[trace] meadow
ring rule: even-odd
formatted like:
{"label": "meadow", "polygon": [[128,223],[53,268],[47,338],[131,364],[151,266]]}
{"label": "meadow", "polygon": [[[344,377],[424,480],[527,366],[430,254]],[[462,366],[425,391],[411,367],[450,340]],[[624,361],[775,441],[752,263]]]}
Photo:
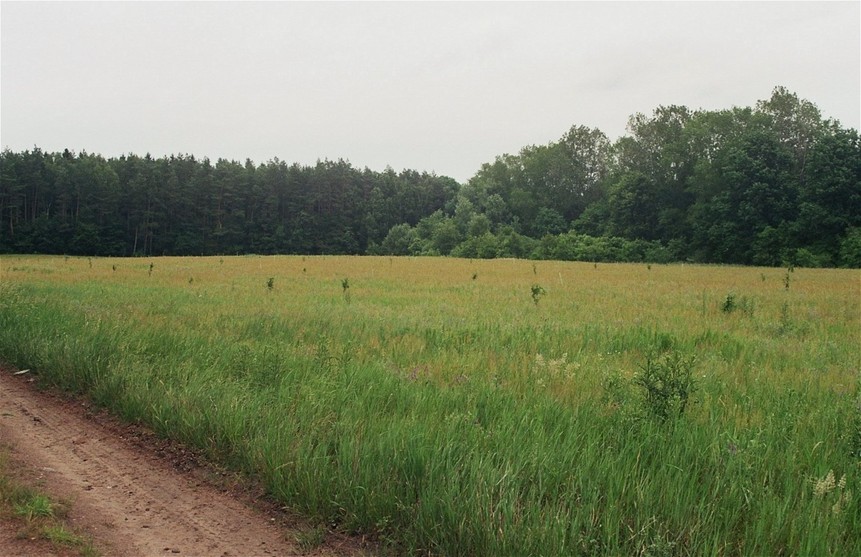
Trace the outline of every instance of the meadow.
{"label": "meadow", "polygon": [[374,537],[391,553],[417,555],[668,555],[859,555],[861,548],[861,273],[857,270],[589,263],[441,258],[256,256],[147,259],[3,256],[0,260],[0,361],[36,373],[42,383],[87,396],[118,415],[204,451],[214,460],[261,479],[274,498],[329,526]]}

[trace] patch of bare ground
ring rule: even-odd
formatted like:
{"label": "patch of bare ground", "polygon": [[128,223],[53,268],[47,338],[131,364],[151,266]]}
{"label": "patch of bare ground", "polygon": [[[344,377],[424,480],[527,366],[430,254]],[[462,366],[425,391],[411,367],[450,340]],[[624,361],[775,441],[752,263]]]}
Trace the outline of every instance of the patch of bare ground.
{"label": "patch of bare ground", "polygon": [[[36,389],[30,374],[12,375],[10,368],[0,368],[0,444],[9,448],[10,456],[20,469],[15,473],[31,476],[50,496],[70,502],[67,521],[76,531],[91,535],[95,547],[103,556],[262,556],[351,556],[376,554],[375,548],[362,540],[311,526],[264,496],[263,490],[250,479],[231,474],[207,462],[200,454],[160,438],[142,426],[126,424],[78,399]],[[20,539],[9,521],[0,521],[0,555],[66,555],[37,540]]]}

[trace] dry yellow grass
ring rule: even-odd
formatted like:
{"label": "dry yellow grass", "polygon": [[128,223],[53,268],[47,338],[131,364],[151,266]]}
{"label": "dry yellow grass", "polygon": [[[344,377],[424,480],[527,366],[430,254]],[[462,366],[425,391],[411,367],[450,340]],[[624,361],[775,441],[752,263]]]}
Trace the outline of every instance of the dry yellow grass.
{"label": "dry yellow grass", "polygon": [[[386,358],[407,366],[426,366],[448,379],[461,374],[494,374],[502,365],[528,371],[541,346],[550,352],[542,356],[558,359],[563,354],[583,369],[601,367],[632,371],[643,354],[631,348],[637,336],[651,333],[699,350],[709,371],[740,384],[780,374],[781,381],[810,380],[811,376],[837,387],[851,385],[858,371],[857,347],[861,338],[861,274],[858,270],[765,268],[681,265],[609,264],[514,260],[466,260],[445,258],[254,256],[189,258],[117,259],[31,256],[0,257],[0,281],[126,287],[139,294],[112,301],[140,319],[171,320],[186,326],[217,326],[217,321],[265,316],[312,321],[316,312],[354,332],[355,348],[360,358]],[[441,332],[458,331],[470,348],[454,359],[451,354],[432,354],[424,330]],[[148,299],[148,286],[195,294],[199,301],[194,307],[178,304],[171,312],[164,299]],[[729,293],[746,306],[728,314],[720,309]],[[533,283],[542,286],[547,292],[535,305],[529,292]],[[856,352],[855,367],[846,368],[846,350]],[[621,349],[599,351],[612,336]],[[345,300],[341,281],[349,278],[349,304]],[[274,278],[272,292],[266,288],[267,279]]]}

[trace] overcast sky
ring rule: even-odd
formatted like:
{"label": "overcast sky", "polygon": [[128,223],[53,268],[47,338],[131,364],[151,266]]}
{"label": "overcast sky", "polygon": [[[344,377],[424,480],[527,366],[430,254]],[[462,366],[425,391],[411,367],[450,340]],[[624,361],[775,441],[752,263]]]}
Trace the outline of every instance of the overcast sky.
{"label": "overcast sky", "polygon": [[599,128],[614,140],[624,134],[628,116],[673,103],[709,110],[753,105],[780,84],[818,105],[823,114],[858,130],[861,99],[861,2],[773,2],[335,3],[197,3],[42,3],[0,2],[0,142],[17,152],[37,146],[48,152],[69,149],[116,156],[126,153],[162,155],[182,153],[262,163],[273,158],[310,165],[319,159],[347,159],[356,167],[427,170],[464,181],[501,153],[517,153],[523,146],[555,141],[574,124]]}

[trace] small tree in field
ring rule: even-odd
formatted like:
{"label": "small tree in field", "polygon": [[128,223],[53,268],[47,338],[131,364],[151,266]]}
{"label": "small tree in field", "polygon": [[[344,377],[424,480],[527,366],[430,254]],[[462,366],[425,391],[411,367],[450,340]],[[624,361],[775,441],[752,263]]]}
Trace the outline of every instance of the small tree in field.
{"label": "small tree in field", "polygon": [[531,294],[533,302],[537,306],[541,298],[546,294],[546,290],[541,286],[537,284],[533,284],[531,288]]}
{"label": "small tree in field", "polygon": [[633,379],[633,384],[642,388],[645,396],[644,403],[647,412],[661,421],[679,417],[684,413],[690,396],[696,389],[693,373],[694,357],[686,358],[678,353],[674,352],[657,359],[650,356]]}

